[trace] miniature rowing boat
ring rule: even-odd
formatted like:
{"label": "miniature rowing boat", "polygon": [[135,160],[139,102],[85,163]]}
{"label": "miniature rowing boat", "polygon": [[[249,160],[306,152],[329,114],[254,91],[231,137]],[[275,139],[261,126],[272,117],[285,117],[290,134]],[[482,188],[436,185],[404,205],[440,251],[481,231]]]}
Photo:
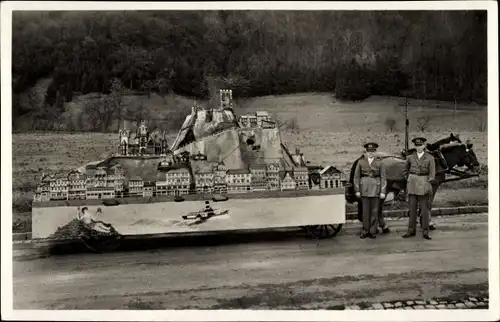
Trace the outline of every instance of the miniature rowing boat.
{"label": "miniature rowing boat", "polygon": [[230,210],[219,211],[215,209],[212,211],[201,211],[188,213],[187,215],[183,215],[182,218],[185,220],[191,220],[195,219],[200,220],[205,220],[215,216],[219,216],[227,214]]}

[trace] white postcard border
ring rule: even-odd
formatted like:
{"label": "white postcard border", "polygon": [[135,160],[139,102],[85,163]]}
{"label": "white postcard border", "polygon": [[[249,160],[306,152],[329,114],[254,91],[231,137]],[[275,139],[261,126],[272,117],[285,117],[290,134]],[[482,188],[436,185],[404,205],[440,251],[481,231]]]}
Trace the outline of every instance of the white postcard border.
{"label": "white postcard border", "polygon": [[[2,255],[2,318],[21,320],[83,320],[164,321],[284,321],[358,321],[363,320],[376,321],[409,320],[430,321],[450,321],[497,320],[499,316],[499,202],[499,180],[498,133],[499,128],[498,81],[498,24],[497,3],[493,1],[436,1],[414,2],[195,2],[188,3],[146,2],[22,2],[7,1],[1,3],[1,45],[2,125],[1,129],[2,151],[2,175],[1,179],[2,203]],[[71,311],[13,310],[12,263],[12,216],[8,215],[12,210],[12,150],[11,99],[11,32],[12,10],[139,10],[212,10],[217,9],[236,10],[488,10],[488,120],[489,216],[489,264],[490,306],[489,310],[449,310],[387,311],[305,311],[237,310],[129,311],[116,310],[108,311],[75,310]]]}

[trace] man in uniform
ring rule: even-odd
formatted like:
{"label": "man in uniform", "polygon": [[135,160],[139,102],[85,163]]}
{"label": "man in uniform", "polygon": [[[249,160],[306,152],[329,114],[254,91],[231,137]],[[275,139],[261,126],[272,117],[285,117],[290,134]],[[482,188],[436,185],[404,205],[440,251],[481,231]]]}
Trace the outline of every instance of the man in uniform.
{"label": "man in uniform", "polygon": [[365,149],[365,155],[358,162],[355,169],[354,180],[354,186],[356,198],[361,198],[363,212],[363,229],[360,237],[363,239],[367,237],[376,238],[377,227],[377,223],[382,227],[384,233],[388,233],[389,230],[383,218],[383,214],[379,212],[380,199],[385,199],[386,188],[387,184],[386,179],[386,170],[380,159],[375,157],[374,154],[379,144],[371,142],[364,145]]}
{"label": "man in uniform", "polygon": [[406,160],[405,173],[405,178],[407,178],[407,190],[409,198],[409,219],[408,232],[402,238],[412,237],[416,235],[416,230],[417,208],[420,208],[423,237],[430,240],[429,231],[429,199],[432,192],[432,183],[435,178],[435,163],[434,158],[430,153],[426,152],[424,144],[427,140],[421,137],[417,137],[412,140],[415,146],[416,150],[413,154],[409,155]]}

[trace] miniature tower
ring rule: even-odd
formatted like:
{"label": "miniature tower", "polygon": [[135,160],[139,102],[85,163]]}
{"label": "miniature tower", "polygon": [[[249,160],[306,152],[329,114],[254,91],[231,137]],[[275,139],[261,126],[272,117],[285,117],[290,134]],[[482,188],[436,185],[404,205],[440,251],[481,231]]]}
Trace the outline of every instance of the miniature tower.
{"label": "miniature tower", "polygon": [[119,130],[120,146],[120,154],[123,155],[128,155],[128,144],[129,144],[128,140],[130,132],[127,128],[126,130],[126,124],[124,120],[124,128]]}
{"label": "miniature tower", "polygon": [[142,120],[139,127],[139,132],[140,136],[146,136],[147,132],[147,127],[144,120]]}
{"label": "miniature tower", "polygon": [[166,131],[163,131],[163,134],[161,142],[161,154],[166,154],[168,151],[169,150],[166,137]]}
{"label": "miniature tower", "polygon": [[222,89],[220,91],[220,107],[221,109],[230,108],[232,109],[233,107],[232,96],[232,90]]}
{"label": "miniature tower", "polygon": [[142,120],[138,130],[140,139],[139,144],[140,142],[140,150],[145,149],[147,145],[148,137],[147,127],[144,120]]}

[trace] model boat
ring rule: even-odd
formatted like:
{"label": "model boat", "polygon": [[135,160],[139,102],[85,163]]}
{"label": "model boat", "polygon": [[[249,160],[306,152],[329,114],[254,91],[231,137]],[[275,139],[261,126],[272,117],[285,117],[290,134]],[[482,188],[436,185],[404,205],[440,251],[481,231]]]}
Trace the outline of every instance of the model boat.
{"label": "model boat", "polygon": [[212,199],[215,202],[221,202],[229,200],[227,196],[219,195],[214,195]]}
{"label": "model boat", "polygon": [[182,218],[185,220],[205,220],[215,216],[220,216],[229,213],[229,210],[220,211],[220,210],[215,209],[211,211],[209,211],[203,210],[195,212],[188,213],[187,215],[183,215]]}

